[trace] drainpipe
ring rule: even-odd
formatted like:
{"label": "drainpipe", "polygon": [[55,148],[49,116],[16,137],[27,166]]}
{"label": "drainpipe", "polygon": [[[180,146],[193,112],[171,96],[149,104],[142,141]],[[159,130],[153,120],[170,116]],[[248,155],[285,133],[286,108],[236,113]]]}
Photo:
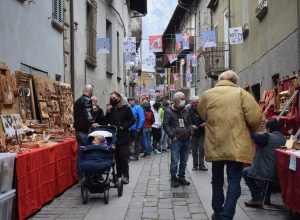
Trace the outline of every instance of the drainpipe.
{"label": "drainpipe", "polygon": [[[197,47],[196,42],[197,42],[196,40],[197,32],[196,27],[197,13],[193,14],[195,15],[195,19],[194,30],[194,54],[196,54],[197,50],[195,49],[197,49],[196,45]],[[198,67],[197,69],[198,64],[198,62],[196,68],[195,66],[194,81],[194,85],[195,89],[194,93],[195,97],[197,94],[196,89],[197,91],[197,75]],[[197,57],[197,63],[198,61],[198,55]]]}
{"label": "drainpipe", "polygon": [[74,74],[75,76],[74,69],[75,64],[74,53],[74,21],[73,0],[70,0],[70,42],[70,57],[70,69],[71,87],[73,95],[74,97],[75,95],[74,86]]}

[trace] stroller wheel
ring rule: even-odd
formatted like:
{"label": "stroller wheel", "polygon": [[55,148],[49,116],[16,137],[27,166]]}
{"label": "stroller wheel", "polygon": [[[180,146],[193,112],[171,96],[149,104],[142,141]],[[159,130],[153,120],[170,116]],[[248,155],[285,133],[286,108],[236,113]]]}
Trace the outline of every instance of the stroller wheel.
{"label": "stroller wheel", "polygon": [[104,192],[104,200],[105,204],[108,204],[109,196],[109,190],[107,187]]}
{"label": "stroller wheel", "polygon": [[87,204],[88,198],[88,189],[84,186],[81,187],[81,192],[82,202],[83,204]]}
{"label": "stroller wheel", "polygon": [[118,196],[121,197],[123,193],[123,185],[122,178],[118,178],[117,183],[118,192]]}

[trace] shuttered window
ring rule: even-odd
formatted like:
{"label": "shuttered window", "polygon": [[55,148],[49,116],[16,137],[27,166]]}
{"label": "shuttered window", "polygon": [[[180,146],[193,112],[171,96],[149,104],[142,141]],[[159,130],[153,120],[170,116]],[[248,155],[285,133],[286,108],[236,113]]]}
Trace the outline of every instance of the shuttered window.
{"label": "shuttered window", "polygon": [[97,23],[97,2],[93,0],[88,0],[87,3],[87,23],[86,27],[87,41],[87,49],[86,58],[85,60],[88,65],[92,67],[96,67],[97,66],[96,47],[96,41],[97,33],[96,29]]}
{"label": "shuttered window", "polygon": [[60,31],[63,31],[63,0],[52,0],[52,25]]}

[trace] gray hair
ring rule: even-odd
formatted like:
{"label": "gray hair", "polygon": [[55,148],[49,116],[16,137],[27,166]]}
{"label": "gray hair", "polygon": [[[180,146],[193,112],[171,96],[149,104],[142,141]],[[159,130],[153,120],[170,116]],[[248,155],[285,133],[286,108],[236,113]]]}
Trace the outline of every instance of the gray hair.
{"label": "gray hair", "polygon": [[229,71],[226,71],[220,74],[218,78],[218,81],[224,80],[228,80],[236,84],[238,79],[238,78],[237,74],[233,71],[231,70],[227,70]]}
{"label": "gray hair", "polygon": [[84,88],[83,91],[84,95],[86,93],[88,93],[92,92],[94,88],[91,84],[87,84]]}
{"label": "gray hair", "polygon": [[198,102],[200,99],[201,98],[197,96],[193,96],[191,99],[192,102]]}
{"label": "gray hair", "polygon": [[185,94],[182,92],[176,92],[173,97],[173,100],[174,102],[182,97],[185,97]]}

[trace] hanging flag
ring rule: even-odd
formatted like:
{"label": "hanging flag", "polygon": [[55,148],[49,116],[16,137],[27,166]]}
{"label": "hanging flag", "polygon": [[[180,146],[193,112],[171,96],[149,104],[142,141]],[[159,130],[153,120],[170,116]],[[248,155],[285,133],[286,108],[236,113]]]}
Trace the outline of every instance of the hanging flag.
{"label": "hanging flag", "polygon": [[171,64],[177,60],[177,55],[175,54],[167,54],[168,59],[170,64]]}
{"label": "hanging flag", "polygon": [[197,59],[197,55],[196,54],[192,54],[191,56],[192,60],[192,67],[196,67],[198,64]]}
{"label": "hanging flag", "polygon": [[187,82],[192,82],[192,77],[193,77],[192,73],[188,73],[187,75],[186,73],[186,78]]}
{"label": "hanging flag", "polygon": [[173,77],[174,81],[177,81],[179,78],[179,74],[177,73],[173,73]]}
{"label": "hanging flag", "polygon": [[186,57],[186,67],[189,67],[191,63],[192,58],[192,54],[187,54]]}
{"label": "hanging flag", "polygon": [[131,66],[136,64],[136,55],[134,54],[124,54],[124,62],[125,66],[129,67],[131,64]]}
{"label": "hanging flag", "polygon": [[170,84],[170,91],[175,91],[176,89],[176,85],[174,84]]}
{"label": "hanging flag", "polygon": [[205,48],[216,47],[216,35],[215,31],[205,31],[201,33],[202,41],[202,47]]}
{"label": "hanging flag", "polygon": [[243,42],[243,38],[242,27],[232,27],[234,28],[229,28],[229,41],[231,45],[242,44]]}
{"label": "hanging flag", "polygon": [[161,35],[157,35],[155,36],[149,36],[149,48],[150,52],[156,53],[157,52],[162,52],[162,37]]}
{"label": "hanging flag", "polygon": [[182,49],[184,50],[189,49],[189,34],[187,33],[182,33]]}
{"label": "hanging flag", "polygon": [[182,48],[182,34],[180,33],[178,34],[176,34],[176,42],[175,49],[176,47],[176,52],[179,52]]}
{"label": "hanging flag", "polygon": [[96,43],[96,52],[100,54],[109,54],[110,52],[110,39],[108,38],[97,38]]}
{"label": "hanging flag", "polygon": [[146,59],[146,66],[148,70],[150,70],[154,69],[154,68],[156,64],[155,56],[152,54],[150,54]]}
{"label": "hanging flag", "polygon": [[124,53],[136,53],[136,37],[125,37],[123,41],[123,47]]}

